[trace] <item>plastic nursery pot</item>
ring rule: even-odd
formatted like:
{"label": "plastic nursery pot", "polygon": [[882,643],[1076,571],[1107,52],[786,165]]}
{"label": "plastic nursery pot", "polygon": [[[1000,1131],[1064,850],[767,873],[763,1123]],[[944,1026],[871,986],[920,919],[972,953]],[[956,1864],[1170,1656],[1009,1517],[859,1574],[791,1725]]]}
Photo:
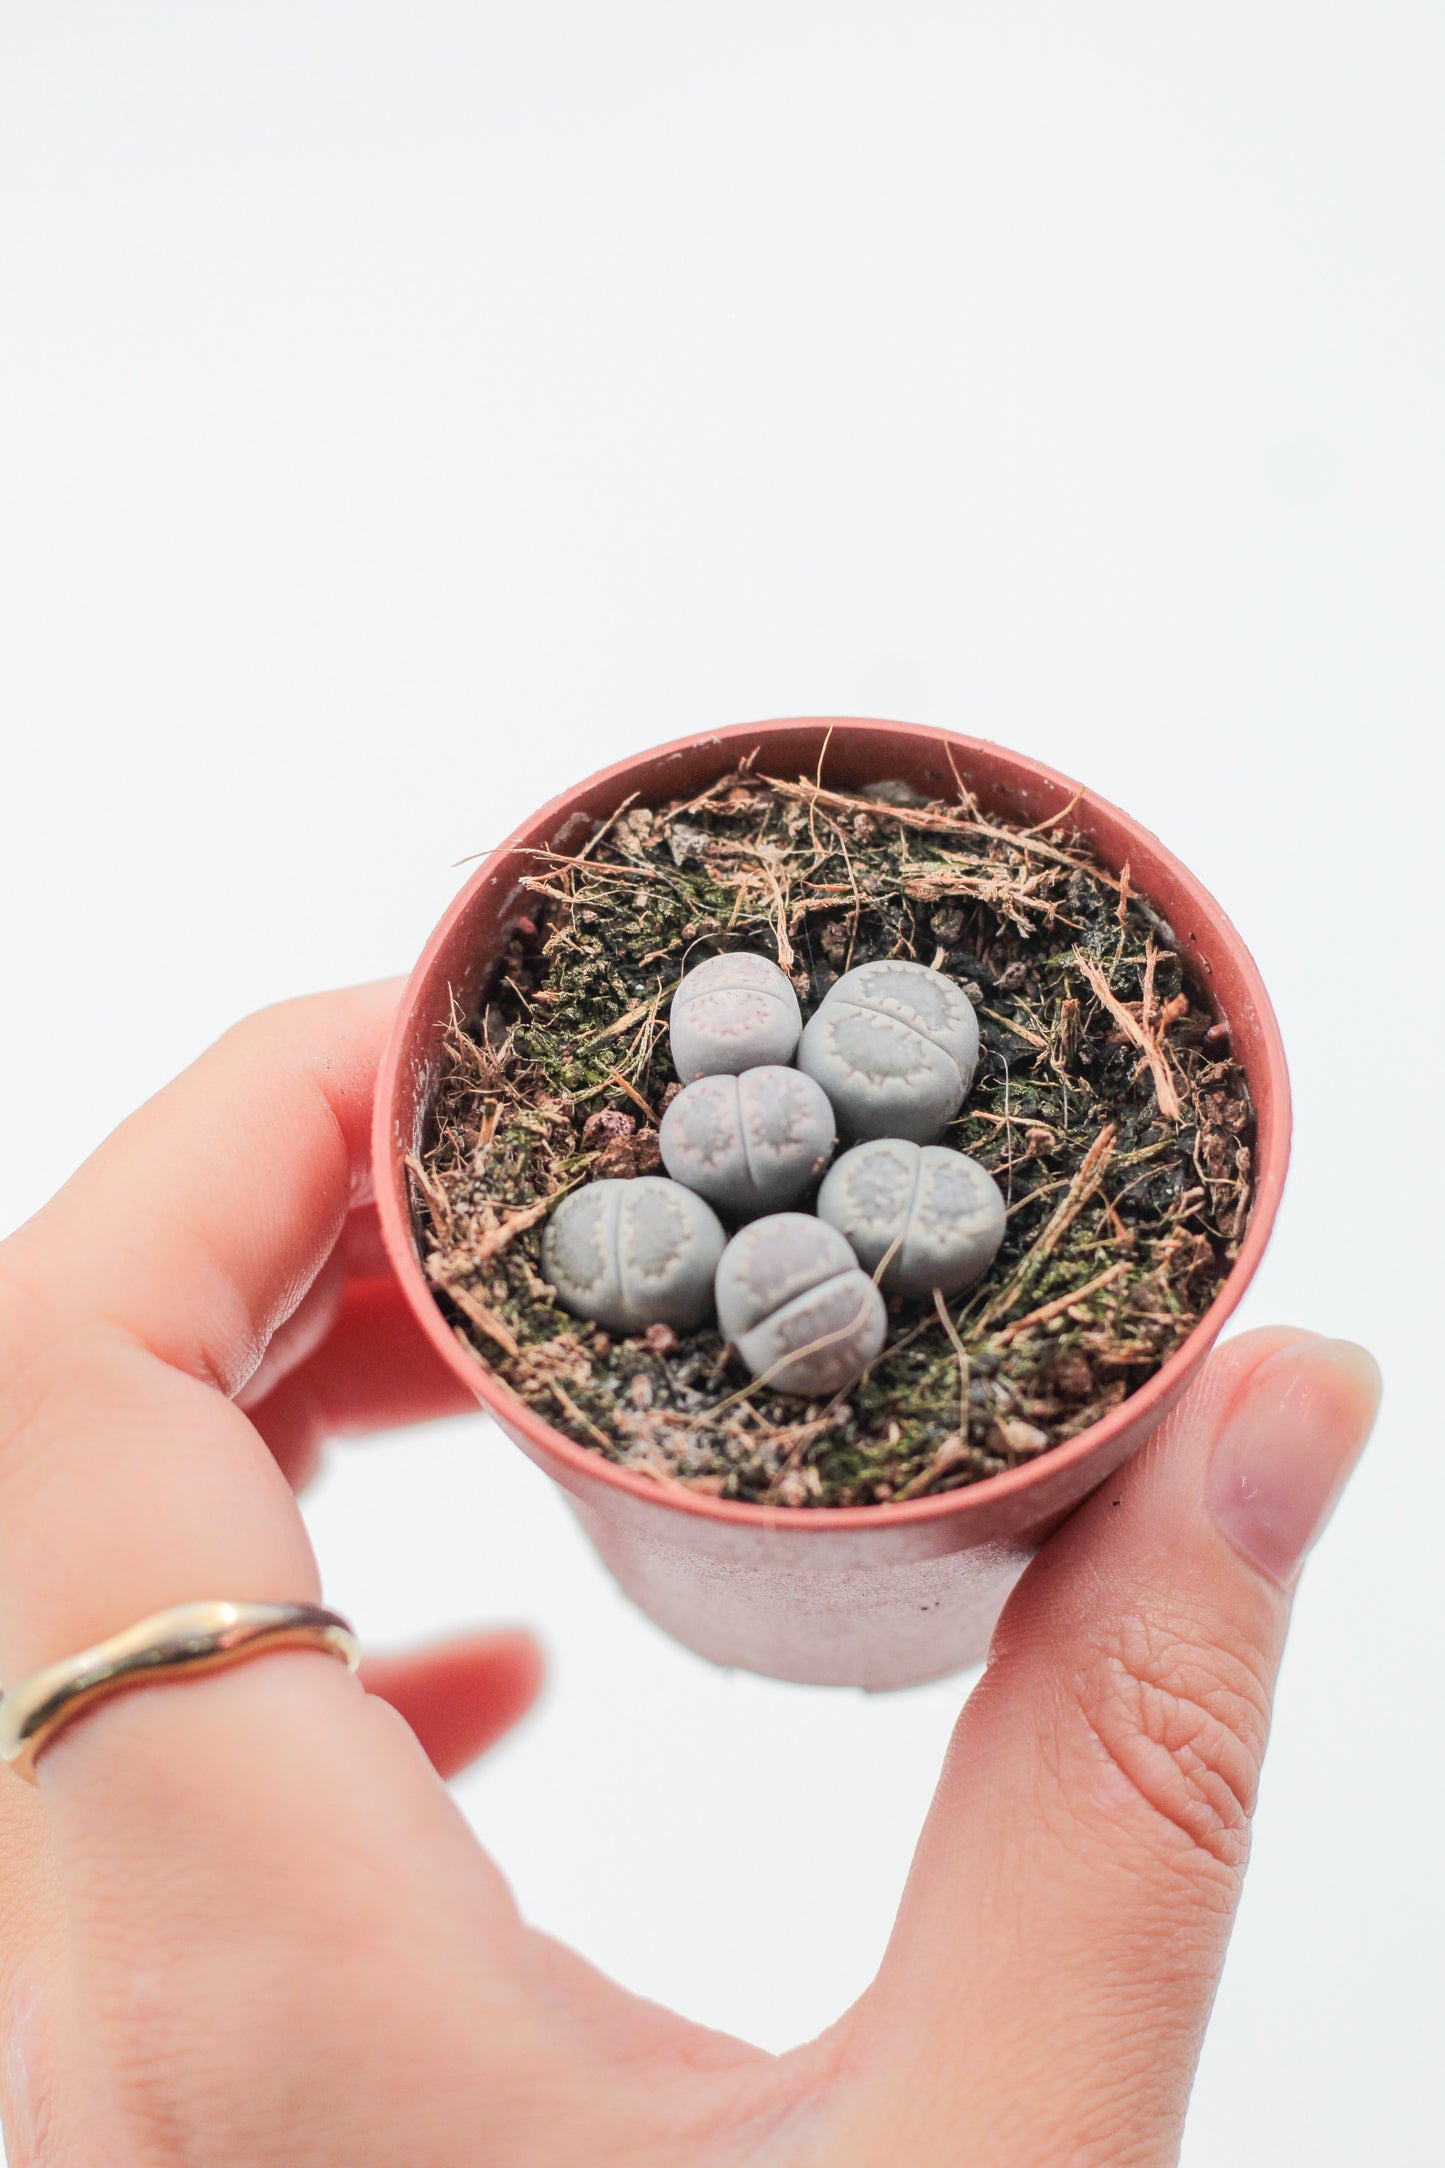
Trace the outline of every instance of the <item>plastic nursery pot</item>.
{"label": "plastic nursery pot", "polygon": [[[1252,958],[1221,908],[1154,836],[1112,805],[1035,761],[986,742],[898,723],[816,717],[739,726],[655,748],[604,770],[552,799],[485,860],[447,910],[408,983],[381,1065],[374,1122],[375,1181],[383,1235],[400,1282],[436,1351],[517,1444],[562,1487],[604,1561],[628,1595],[671,1636],[713,1661],[795,1681],[884,1689],[922,1682],[980,1661],[1004,1597],[1042,1538],[1144,1442],[1193,1378],[1256,1270],[1270,1233],[1285,1179],[1290,1131],[1288,1077],[1277,1025]],[[1128,862],[1132,884],[1170,923],[1191,977],[1229,1027],[1231,1050],[1246,1074],[1257,1120],[1255,1203],[1238,1259],[1197,1327],[1148,1381],[1097,1423],[1030,1462],[965,1488],[901,1503],[847,1508],[767,1508],[664,1488],[571,1441],[518,1398],[461,1344],[434,1299],[418,1259],[404,1158],[425,1145],[443,1035],[454,1001],[469,1011],[529,898],[520,885],[538,846],[574,848],[631,794],[660,803],[699,791],[757,747],[762,773],[815,777],[843,790],[898,777],[926,794],[954,798],[957,771],[986,811],[1035,824],[1071,805],[1070,821],[1112,871]]]}

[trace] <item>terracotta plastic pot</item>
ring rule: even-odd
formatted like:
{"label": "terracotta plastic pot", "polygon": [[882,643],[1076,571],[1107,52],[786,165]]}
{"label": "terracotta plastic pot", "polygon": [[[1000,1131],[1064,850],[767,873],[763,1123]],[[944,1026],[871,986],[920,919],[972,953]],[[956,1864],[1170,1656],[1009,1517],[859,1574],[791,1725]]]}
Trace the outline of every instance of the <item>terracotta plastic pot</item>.
{"label": "terracotta plastic pot", "polygon": [[[1191,1380],[1252,1277],[1267,1243],[1285,1179],[1290,1131],[1288,1076],[1277,1026],[1253,960],[1223,911],[1156,838],[1112,805],[1037,762],[984,741],[878,720],[811,718],[746,725],[669,744],[612,766],[551,800],[478,868],[441,920],[407,986],[382,1063],[374,1122],[375,1177],[382,1229],[396,1272],[437,1352],[522,1449],[561,1485],[603,1559],[629,1596],[670,1635],[715,1662],[797,1681],[881,1689],[927,1681],[981,1660],[1003,1599],[1042,1538],[1147,1439]],[[530,907],[520,883],[536,846],[574,847],[630,794],[658,803],[698,791],[756,747],[763,773],[815,776],[826,743],[825,783],[844,789],[901,777],[925,793],[953,798],[956,769],[987,811],[1037,824],[1074,800],[1070,819],[1113,871],[1128,863],[1132,885],[1170,922],[1193,976],[1229,1027],[1232,1051],[1245,1070],[1257,1117],[1255,1206],[1239,1257],[1204,1317],[1154,1376],[1099,1422],[1038,1459],[967,1488],[903,1503],[844,1509],[769,1509],[666,1489],[572,1442],[511,1392],[462,1346],[436,1304],[418,1261],[403,1155],[423,1145],[438,1075],[439,1045],[453,1001],[473,1005],[513,925]]]}

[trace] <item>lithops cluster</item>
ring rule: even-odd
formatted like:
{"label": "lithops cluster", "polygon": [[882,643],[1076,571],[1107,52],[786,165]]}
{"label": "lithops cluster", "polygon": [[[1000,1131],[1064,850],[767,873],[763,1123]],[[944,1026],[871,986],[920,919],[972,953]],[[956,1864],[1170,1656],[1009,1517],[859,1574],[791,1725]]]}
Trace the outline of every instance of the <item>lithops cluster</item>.
{"label": "lithops cluster", "polygon": [[797,995],[787,975],[771,960],[753,953],[739,952],[712,957],[686,973],[674,995],[668,1019],[673,1065],[684,1084],[706,1075],[737,1074],[761,1065],[791,1064],[803,1025]]}
{"label": "lithops cluster", "polygon": [[781,1213],[753,1221],[728,1243],[716,1273],[716,1300],[719,1324],[755,1377],[780,1392],[812,1396],[836,1392],[854,1383],[881,1349],[886,1338],[887,1316],[883,1299],[843,1236],[819,1219],[802,1213]]}
{"label": "lithops cluster", "polygon": [[[972,1284],[991,1265],[1003,1237],[1005,1208],[996,1186],[978,1162],[933,1142],[960,1107],[977,1063],[979,1036],[972,1006],[954,982],[913,962],[881,959],[837,979],[805,1029],[791,980],[765,956],[734,952],[709,958],[684,975],[672,999],[669,1028],[674,1065],[684,1086],[667,1107],[657,1135],[634,1136],[632,1118],[609,1110],[591,1116],[582,1140],[597,1152],[596,1178],[557,1205],[542,1241],[542,1268],[568,1310],[624,1335],[658,1324],[694,1329],[716,1308],[718,1324],[757,1380],[777,1392],[813,1397],[854,1384],[886,1342],[884,1295],[950,1294]],[[839,1129],[859,1142],[824,1177],[815,1215],[781,1209],[802,1199],[829,1163]],[[712,1207],[743,1227],[729,1243]],[[659,1149],[667,1180],[640,1171]]]}
{"label": "lithops cluster", "polygon": [[820,1084],[832,1103],[842,1132],[852,1138],[901,1137],[921,1144],[933,1141],[959,1110],[977,1065],[979,1038],[974,1008],[960,988],[941,974],[913,962],[885,959],[864,964],[837,979],[803,1032],[797,1055],[799,1068]]}
{"label": "lithops cluster", "polygon": [[710,1206],[692,1191],[661,1177],[602,1179],[570,1192],[553,1211],[544,1236],[541,1255],[542,1270],[567,1310],[620,1333],[638,1332],[657,1322],[688,1331],[702,1323],[712,1310],[714,1275],[727,1238]]}
{"label": "lithops cluster", "polygon": [[820,1086],[794,1068],[765,1064],[737,1074],[709,1074],[690,1082],[665,1111],[660,1131],[661,1156],[669,1174],[734,1219],[746,1219],[791,1205],[825,1168],[835,1145],[833,1108]]}
{"label": "lithops cluster", "polygon": [[863,1269],[878,1276],[883,1290],[907,1296],[958,1292],[979,1280],[996,1257],[1005,1229],[1005,1202],[991,1175],[979,1163],[961,1152],[896,1137],[867,1140],[842,1155],[827,1174],[816,1201],[819,1218],[845,1236]]}

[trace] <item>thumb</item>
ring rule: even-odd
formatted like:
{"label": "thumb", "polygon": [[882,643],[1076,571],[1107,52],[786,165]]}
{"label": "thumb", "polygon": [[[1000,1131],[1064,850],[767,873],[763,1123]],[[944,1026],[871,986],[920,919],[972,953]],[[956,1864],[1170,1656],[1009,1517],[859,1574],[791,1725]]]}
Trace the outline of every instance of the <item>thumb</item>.
{"label": "thumb", "polygon": [[961,1718],[882,1972],[854,2016],[844,2054],[856,2093],[850,2139],[872,2118],[910,2164],[953,2161],[966,2128],[972,2164],[1096,2161],[1137,2168],[1175,2161],[1192,2075],[1236,1906],[1293,1582],[1369,1432],[1380,1390],[1374,1362],[1355,1346],[1277,1330],[1240,1337],[1217,1355],[1165,1428],[1044,1547],[1007,1605],[985,1675]]}

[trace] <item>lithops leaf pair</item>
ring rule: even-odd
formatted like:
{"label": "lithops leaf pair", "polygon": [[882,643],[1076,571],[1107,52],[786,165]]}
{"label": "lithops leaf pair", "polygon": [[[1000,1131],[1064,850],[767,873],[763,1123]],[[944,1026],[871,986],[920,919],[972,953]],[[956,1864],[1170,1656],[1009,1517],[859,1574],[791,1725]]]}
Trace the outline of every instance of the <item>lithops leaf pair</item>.
{"label": "lithops leaf pair", "polygon": [[835,1145],[834,1113],[824,1092],[812,1079],[791,1068],[765,1064],[738,1075],[714,1074],[700,1077],[685,1088],[666,1111],[660,1129],[660,1153],[669,1174],[734,1219],[744,1219],[792,1204],[824,1169]]}
{"label": "lithops leaf pair", "polygon": [[819,1217],[844,1236],[869,1274],[883,1267],[879,1282],[886,1292],[914,1296],[937,1289],[948,1295],[974,1284],[992,1265],[1005,1233],[1005,1201],[989,1172],[961,1151],[894,1138],[880,1138],[865,1142],[843,1154],[826,1176],[816,1203]]}
{"label": "lithops leaf pair", "polygon": [[885,1344],[887,1321],[884,1301],[841,1234],[820,1220],[807,1214],[781,1213],[753,1221],[729,1242],[716,1272],[718,1323],[754,1376],[778,1392],[808,1396],[833,1393],[853,1384]]}
{"label": "lithops leaf pair", "polygon": [[714,1276],[727,1239],[710,1205],[692,1191],[662,1177],[596,1180],[563,1198],[549,1218],[540,1253],[543,1273],[568,1311],[626,1335],[660,1322],[687,1331],[703,1323],[712,1309]]}
{"label": "lithops leaf pair", "polygon": [[674,1067],[684,1084],[706,1075],[737,1074],[758,1066],[791,1063],[803,1025],[795,988],[781,969],[769,959],[746,951],[711,957],[685,974],[673,997],[669,1014],[669,1033]]}
{"label": "lithops leaf pair", "polygon": [[860,966],[836,980],[802,1034],[797,1053],[798,1068],[818,1082],[831,1101],[843,1134],[856,1138],[899,1137],[921,1144],[933,1141],[956,1114],[973,1079],[979,1048],[978,1025],[971,1003],[955,982],[915,962],[881,959]]}

